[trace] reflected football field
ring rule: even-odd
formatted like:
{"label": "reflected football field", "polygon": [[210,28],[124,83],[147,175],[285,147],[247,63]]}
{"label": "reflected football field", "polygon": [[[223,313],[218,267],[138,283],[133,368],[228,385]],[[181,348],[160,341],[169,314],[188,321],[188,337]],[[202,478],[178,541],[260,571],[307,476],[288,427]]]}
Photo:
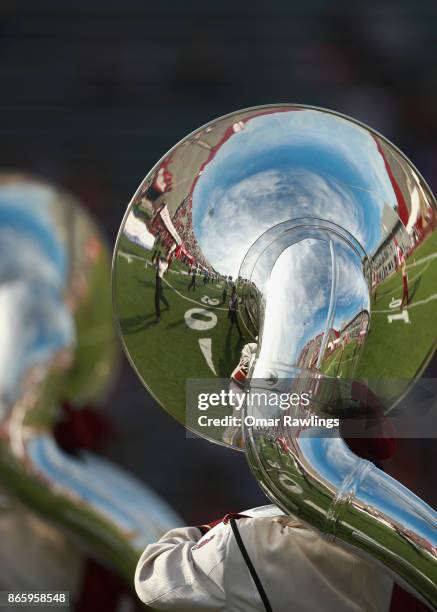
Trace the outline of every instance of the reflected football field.
{"label": "reflected football field", "polygon": [[[160,381],[159,397],[183,419],[185,406],[185,382],[187,378],[227,378],[239,361],[241,350],[245,342],[253,341],[253,337],[241,321],[244,340],[240,339],[237,329],[231,326],[227,317],[228,296],[223,304],[223,283],[204,285],[202,276],[197,277],[195,292],[187,290],[190,280],[187,267],[175,259],[164,281],[164,293],[170,305],[168,311],[163,304],[161,320],[157,323],[155,312],[155,268],[150,262],[151,254],[123,237],[117,267],[118,298],[120,302],[120,310],[125,316],[119,322],[128,351],[139,370],[142,379],[152,378]],[[372,299],[370,331],[358,361],[354,356],[360,352],[355,341],[351,341],[334,352],[324,363],[323,370],[328,376],[361,377],[380,379],[387,375],[394,360],[398,365],[398,379],[414,377],[420,355],[430,355],[435,349],[432,332],[437,326],[437,313],[434,302],[437,298],[437,236],[432,234],[407,259],[410,305],[401,311],[402,279],[400,270],[380,283]],[[177,349],[182,344],[189,349],[189,360],[187,364],[187,353]],[[420,319],[422,325],[414,324]]]}
{"label": "reflected football field", "polygon": [[[119,322],[128,353],[135,363],[142,379],[152,378],[159,381],[159,393],[155,393],[166,407],[170,405],[180,419],[184,419],[185,401],[185,380],[191,378],[227,378],[238,363],[243,345],[253,339],[240,323],[245,340],[240,338],[236,327],[231,327],[228,318],[228,298],[222,303],[223,284],[204,284],[201,276],[197,277],[195,292],[187,290],[190,280],[187,267],[175,259],[164,279],[164,293],[170,305],[168,310],[162,304],[160,321],[156,323],[155,306],[155,268],[151,263],[151,253],[123,238],[117,263],[117,297],[120,305],[118,310],[125,315]],[[180,351],[181,344],[190,350]]]}
{"label": "reflected football field", "polygon": [[400,270],[378,285],[375,298],[372,302],[370,331],[355,375],[359,377],[364,371],[368,377],[383,378],[388,371],[390,363],[397,362],[397,378],[414,378],[417,372],[417,364],[425,355],[430,356],[435,349],[434,332],[437,327],[437,312],[435,301],[437,297],[437,236],[432,234],[407,258],[410,304],[401,311],[399,302],[402,298],[402,276]]}

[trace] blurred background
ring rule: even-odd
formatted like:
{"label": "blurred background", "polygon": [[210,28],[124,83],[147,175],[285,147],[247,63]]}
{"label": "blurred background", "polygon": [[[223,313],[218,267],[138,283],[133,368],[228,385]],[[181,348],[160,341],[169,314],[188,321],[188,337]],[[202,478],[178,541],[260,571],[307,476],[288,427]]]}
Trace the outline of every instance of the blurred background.
{"label": "blurred background", "polygon": [[[303,2],[260,2],[237,0],[172,0],[149,2],[142,0],[92,0],[23,2],[4,0],[0,4],[0,168],[33,172],[70,190],[87,207],[105,233],[112,249],[126,206],[144,176],[169,148],[198,126],[231,111],[260,104],[286,102],[327,107],[359,119],[388,137],[413,161],[435,193],[437,181],[437,82],[436,59],[437,5],[435,0],[385,0],[356,2],[311,0]],[[155,404],[125,361],[105,409],[114,423],[113,434],[103,453],[144,480],[159,493],[190,523],[204,522],[228,513],[267,502],[248,471],[244,456],[199,440],[187,440],[185,431]],[[433,440],[403,440],[391,469],[401,480],[435,506],[436,475],[424,478],[421,467],[436,459]]]}

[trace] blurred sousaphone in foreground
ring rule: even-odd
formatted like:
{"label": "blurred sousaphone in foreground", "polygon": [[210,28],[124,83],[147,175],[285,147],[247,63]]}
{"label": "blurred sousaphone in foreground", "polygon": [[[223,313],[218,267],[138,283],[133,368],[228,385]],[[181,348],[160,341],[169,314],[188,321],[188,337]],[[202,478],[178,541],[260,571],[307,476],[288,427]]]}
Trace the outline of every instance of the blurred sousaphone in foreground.
{"label": "blurred sousaphone in foreground", "polygon": [[0,561],[2,568],[0,588],[16,590],[62,589],[70,592],[70,605],[74,606],[84,574],[84,560],[91,557],[131,583],[138,558],[145,545],[157,539],[172,526],[182,522],[167,505],[134,476],[95,453],[89,443],[93,435],[91,427],[75,417],[68,423],[64,409],[71,415],[85,412],[90,402],[101,402],[114,382],[117,369],[118,349],[112,317],[110,282],[110,258],[106,244],[97,225],[71,194],[41,179],[13,172],[1,172],[0,177],[0,529],[1,536]]}
{"label": "blurred sousaphone in foreground", "polygon": [[[427,366],[436,346],[437,312],[434,289],[437,279],[436,202],[422,177],[401,152],[380,135],[360,123],[330,111],[294,105],[277,105],[244,110],[213,121],[182,140],[146,176],[129,206],[121,226],[113,262],[113,288],[116,313],[127,354],[143,383],[168,412],[192,431],[211,440],[237,448],[245,447],[252,470],[269,497],[287,512],[375,557],[428,602],[436,602],[436,514],[423,502],[369,462],[357,458],[343,442],[338,428],[328,433],[314,425],[291,429],[242,418],[242,425],[204,427],[193,390],[214,391],[231,379],[250,396],[260,391],[310,393],[310,405],[280,406],[245,404],[244,416],[350,416],[363,389],[382,417],[395,409]],[[235,407],[212,406],[204,413],[213,416],[236,416]]]}

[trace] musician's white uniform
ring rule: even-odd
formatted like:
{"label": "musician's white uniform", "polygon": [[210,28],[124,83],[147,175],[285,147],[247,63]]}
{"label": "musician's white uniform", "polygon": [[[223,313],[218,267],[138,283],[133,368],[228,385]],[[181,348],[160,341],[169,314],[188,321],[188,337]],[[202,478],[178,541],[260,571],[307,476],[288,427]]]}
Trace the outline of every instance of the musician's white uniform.
{"label": "musician's white uniform", "polygon": [[[237,522],[241,537],[270,602],[273,612],[360,612],[386,612],[390,606],[392,583],[376,565],[362,560],[344,548],[333,544],[313,531],[302,526],[296,521],[287,517],[275,506],[266,506],[243,513],[250,518],[239,518]],[[135,579],[136,590],[141,600],[156,609],[184,611],[206,610],[236,612],[252,612],[265,609],[234,536],[230,524],[221,522],[202,536],[198,527],[187,527],[171,530],[157,542],[147,547],[138,564]]]}

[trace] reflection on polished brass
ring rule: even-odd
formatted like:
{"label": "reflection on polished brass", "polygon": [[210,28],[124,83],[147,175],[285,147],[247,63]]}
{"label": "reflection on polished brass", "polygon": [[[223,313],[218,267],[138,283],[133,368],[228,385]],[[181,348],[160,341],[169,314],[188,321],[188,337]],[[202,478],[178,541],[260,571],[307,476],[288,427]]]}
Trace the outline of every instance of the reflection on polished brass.
{"label": "reflection on polished brass", "polygon": [[[115,309],[126,352],[143,383],[167,411],[197,434],[238,449],[245,445],[252,470],[267,494],[287,512],[377,558],[424,599],[436,603],[436,515],[433,510],[371,464],[352,455],[337,433],[328,438],[311,426],[293,437],[286,429],[260,426],[204,429],[184,416],[193,413],[193,406],[185,404],[186,379],[228,379],[230,387],[251,392],[264,386],[273,392],[294,381],[286,391],[313,392],[309,407],[289,408],[295,414],[330,413],[338,401],[347,412],[353,403],[347,380],[368,380],[383,412],[390,412],[424,370],[435,349],[437,331],[437,252],[436,203],[426,183],[407,158],[379,134],[347,117],[311,107],[284,105],[246,109],[221,118],[197,130],[174,147],[146,176],[133,198],[122,223],[113,260],[113,286]],[[333,400],[324,381],[343,381],[342,392]]]}
{"label": "reflection on polished brass", "polygon": [[[388,412],[408,389],[390,385],[390,379],[413,379],[421,373],[435,349],[437,322],[435,284],[437,273],[436,204],[429,189],[416,169],[395,147],[374,131],[341,115],[318,109],[286,105],[255,108],[234,113],[204,126],[176,145],[147,175],[130,203],[120,230],[113,262],[113,285],[115,309],[126,351],[141,380],[166,410],[184,423],[185,379],[231,376],[237,367],[245,345],[256,343],[257,349],[250,364],[253,377],[270,369],[273,377],[317,372],[328,377],[369,379]],[[385,380],[380,389],[377,380]]]}
{"label": "reflection on polished brass", "polygon": [[[34,515],[65,529],[57,532],[60,541],[65,537],[67,549],[70,535],[75,539],[74,554],[91,555],[110,565],[131,581],[138,557],[144,546],[180,521],[157,497],[131,476],[109,462],[88,452],[74,456],[60,449],[53,436],[53,427],[60,414],[60,406],[66,400],[77,410],[89,401],[101,399],[113,382],[117,361],[117,344],[112,322],[109,253],[97,226],[71,195],[45,182],[18,174],[2,173],[0,177],[0,418],[0,493],[12,499],[11,514],[16,500],[26,509],[13,515],[12,524],[18,525]],[[51,530],[32,529],[33,551],[45,551],[50,567],[55,564]]]}
{"label": "reflection on polished brass", "polygon": [[[369,555],[382,564],[391,577],[434,608],[437,606],[437,513],[409,490],[369,461],[357,457],[342,439],[338,427],[330,429],[318,426],[317,417],[320,413],[320,400],[325,395],[316,389],[331,386],[323,375],[312,372],[298,378],[278,378],[275,384],[266,384],[268,379],[251,379],[249,383],[250,394],[267,391],[271,394],[288,392],[313,393],[313,400],[308,407],[290,405],[283,413],[280,426],[268,427],[261,424],[267,410],[246,408],[246,417],[258,418],[253,426],[244,425],[244,439],[248,461],[254,475],[269,498],[287,513],[295,516],[346,546],[353,546],[356,552],[365,558]],[[291,428],[283,425],[287,416],[316,422],[312,425]],[[323,408],[329,408],[329,400]]]}

